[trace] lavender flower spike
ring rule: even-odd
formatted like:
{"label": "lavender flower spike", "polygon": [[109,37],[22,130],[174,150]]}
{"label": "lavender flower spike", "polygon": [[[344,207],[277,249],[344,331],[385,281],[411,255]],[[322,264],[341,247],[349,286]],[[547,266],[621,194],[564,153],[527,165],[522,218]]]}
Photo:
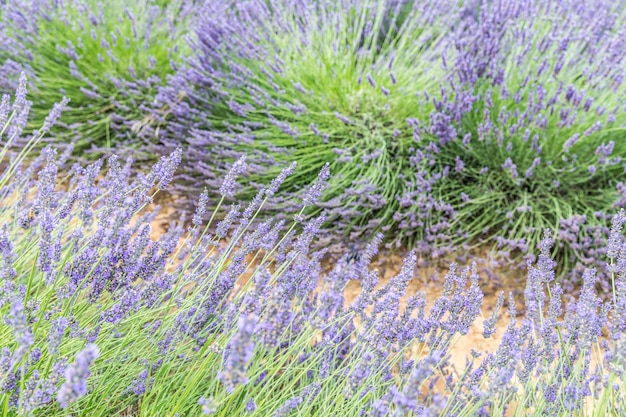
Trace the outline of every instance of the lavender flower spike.
{"label": "lavender flower spike", "polygon": [[318,175],[318,177],[315,181],[307,191],[303,199],[303,202],[305,206],[315,205],[318,200],[321,196],[325,183],[330,176],[330,171],[328,162],[326,163]]}
{"label": "lavender flower spike", "polygon": [[285,180],[289,176],[292,174],[296,166],[296,162],[293,162],[290,166],[282,170],[280,174],[276,178],[272,180],[270,186],[266,191],[266,195],[271,196],[275,194],[280,186]]}
{"label": "lavender flower spike", "polygon": [[619,243],[621,239],[621,234],[622,226],[626,221],[626,212],[622,209],[613,217],[611,231],[609,237],[607,248],[607,257],[611,259],[615,259],[619,253],[620,247]]}
{"label": "lavender flower spike", "polygon": [[164,190],[172,180],[175,171],[181,162],[182,154],[182,148],[178,148],[168,156],[162,157],[157,164],[155,164],[150,175],[151,179],[158,181],[157,186],[159,190]]}
{"label": "lavender flower spike", "polygon": [[65,374],[65,381],[57,393],[57,400],[61,408],[66,408],[71,403],[77,400],[87,394],[87,379],[90,375],[89,368],[99,355],[99,350],[95,344],[91,344],[76,355],[75,362],[66,369]]}
{"label": "lavender flower spike", "polygon": [[8,119],[9,119],[10,105],[10,97],[8,94],[4,94],[0,102],[0,132],[2,132]]}
{"label": "lavender flower spike", "polygon": [[45,119],[42,128],[38,131],[41,136],[50,131],[50,130],[56,123],[62,112],[66,108],[70,101],[70,99],[63,97],[60,103],[55,103],[52,110]]}
{"label": "lavender flower spike", "polygon": [[237,327],[237,332],[231,339],[226,349],[223,362],[223,370],[217,375],[225,386],[228,392],[232,392],[237,384],[245,384],[248,382],[247,369],[249,363],[253,356],[255,345],[253,338],[258,320],[256,316],[252,315],[247,317],[243,316],[238,318]]}
{"label": "lavender flower spike", "polygon": [[236,183],[236,177],[245,171],[246,167],[246,156],[242,155],[232,166],[225,178],[222,185],[219,190],[220,194],[225,197],[233,197]]}

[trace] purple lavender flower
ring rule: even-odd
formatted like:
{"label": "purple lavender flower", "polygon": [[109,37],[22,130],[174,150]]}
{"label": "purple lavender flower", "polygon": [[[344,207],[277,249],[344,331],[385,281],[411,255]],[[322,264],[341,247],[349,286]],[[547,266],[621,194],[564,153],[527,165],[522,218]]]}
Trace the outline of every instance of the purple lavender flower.
{"label": "purple lavender flower", "polygon": [[31,326],[29,325],[24,306],[24,301],[17,296],[12,299],[9,315],[4,318],[5,323],[11,327],[16,341],[18,345],[17,348],[13,354],[12,365],[10,366],[16,366],[27,353],[34,342],[34,335]]}
{"label": "purple lavender flower", "polygon": [[217,225],[215,234],[220,238],[223,238],[227,236],[229,230],[234,222],[236,221],[240,214],[241,206],[232,204],[234,205],[229,209],[227,214],[223,220]]}
{"label": "purple lavender flower", "polygon": [[1,99],[0,102],[0,131],[3,131],[6,123],[9,118],[10,108],[10,96],[7,94],[3,94]]}
{"label": "purple lavender flower", "polygon": [[246,412],[251,413],[252,413],[256,410],[257,406],[255,402],[251,397],[246,403],[245,410],[246,408]]}
{"label": "purple lavender flower", "polygon": [[626,213],[623,209],[613,216],[611,229],[607,246],[607,250],[606,254],[608,258],[612,260],[616,259],[621,250],[621,244],[623,240],[621,233],[622,228],[624,223],[626,223]]}
{"label": "purple lavender flower", "polygon": [[15,259],[14,246],[10,239],[8,231],[8,225],[4,224],[0,229],[0,282],[7,281],[15,277],[17,273],[13,266],[13,263]]}
{"label": "purple lavender flower", "polygon": [[335,111],[334,113],[335,117],[344,123],[344,124],[349,125],[353,124],[353,122],[347,117]]}
{"label": "purple lavender flower", "polygon": [[484,326],[483,335],[484,338],[489,338],[495,334],[496,330],[495,326],[497,321],[499,312],[503,304],[504,300],[504,292],[500,292],[495,306],[493,311],[491,315],[488,319],[483,321],[483,328]]}
{"label": "purple lavender flower", "polygon": [[27,77],[25,73],[21,72],[13,104],[11,107],[11,112],[13,112],[13,117],[9,123],[5,128],[6,136],[10,139],[17,137],[21,134],[26,124],[28,115],[30,111],[31,103],[26,98]]}
{"label": "purple lavender flower", "polygon": [[233,391],[236,385],[248,383],[247,368],[253,356],[256,343],[253,339],[258,320],[257,316],[240,316],[237,322],[237,332],[230,340],[224,352],[224,357],[222,369],[217,376],[229,392]]}
{"label": "purple lavender flower", "polygon": [[374,88],[376,88],[376,83],[373,78],[371,74],[369,72],[366,76],[366,78],[369,84]]}
{"label": "purple lavender flower", "polygon": [[306,206],[311,206],[316,204],[321,195],[326,182],[330,176],[329,164],[327,162],[323,167],[318,175],[318,177],[312,185],[308,189],[305,194],[303,198],[303,204]]}
{"label": "purple lavender flower", "polygon": [[200,196],[196,210],[192,220],[192,223],[196,228],[201,226],[203,217],[206,212],[208,201],[208,192],[206,188],[205,189]]}
{"label": "purple lavender flower", "polygon": [[164,190],[172,180],[174,173],[181,161],[182,155],[182,149],[178,148],[168,156],[161,157],[158,163],[154,165],[148,177],[151,181],[155,181],[159,190]]}
{"label": "purple lavender flower", "polygon": [[54,104],[52,111],[47,115],[45,119],[42,127],[39,131],[39,135],[43,135],[48,132],[49,132],[51,128],[55,125],[63,110],[66,108],[70,101],[67,97],[63,97],[62,101]]}
{"label": "purple lavender flower", "polygon": [[294,410],[303,402],[303,398],[300,396],[294,396],[289,399],[274,412],[273,417],[286,417]]}
{"label": "purple lavender flower", "polygon": [[[141,295],[139,291],[135,289],[129,289],[123,293],[123,294],[119,301],[105,311],[101,312],[101,316],[104,321],[115,324],[120,322],[120,321],[139,308],[139,303]],[[96,294],[100,293],[96,290]]]}
{"label": "purple lavender flower", "polygon": [[270,185],[266,191],[266,195],[270,196],[274,195],[278,190],[278,189],[288,176],[290,176],[294,172],[296,165],[295,161],[286,168],[282,170],[278,177],[272,180]]}
{"label": "purple lavender flower", "polygon": [[47,336],[48,348],[48,352],[52,355],[56,355],[58,352],[58,347],[60,346],[61,342],[66,330],[69,325],[69,320],[65,318],[61,317],[62,318],[55,319],[52,323],[49,332]]}
{"label": "purple lavender flower", "polygon": [[349,375],[349,391],[343,394],[350,396],[357,392],[357,391],[367,379],[371,373],[373,364],[372,361],[374,359],[374,355],[370,352],[366,352],[357,362],[354,366]]}
{"label": "purple lavender flower", "polygon": [[455,160],[456,164],[455,167],[455,171],[459,173],[463,171],[465,165],[462,160],[459,156],[456,156]]}
{"label": "purple lavender flower", "polygon": [[246,169],[246,156],[242,155],[232,166],[223,181],[222,185],[219,190],[220,194],[225,197],[233,197],[235,190],[236,181],[237,176],[241,175]]}
{"label": "purple lavender flower", "polygon": [[143,396],[150,388],[154,381],[154,376],[148,380],[149,373],[149,369],[144,369],[138,374],[136,378],[131,384],[131,388],[133,393],[137,396]]}
{"label": "purple lavender flower", "polygon": [[87,394],[87,379],[91,374],[90,367],[99,356],[99,351],[96,345],[90,344],[77,354],[74,363],[65,369],[65,380],[57,392],[57,401],[61,408],[67,408],[69,405]]}

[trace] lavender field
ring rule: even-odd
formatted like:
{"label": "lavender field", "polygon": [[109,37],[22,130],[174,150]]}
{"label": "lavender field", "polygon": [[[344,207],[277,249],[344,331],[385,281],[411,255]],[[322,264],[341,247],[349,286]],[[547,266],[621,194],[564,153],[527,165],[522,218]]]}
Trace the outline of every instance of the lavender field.
{"label": "lavender field", "polygon": [[626,0],[0,0],[0,416],[88,417],[281,416],[561,416],[626,416]]}

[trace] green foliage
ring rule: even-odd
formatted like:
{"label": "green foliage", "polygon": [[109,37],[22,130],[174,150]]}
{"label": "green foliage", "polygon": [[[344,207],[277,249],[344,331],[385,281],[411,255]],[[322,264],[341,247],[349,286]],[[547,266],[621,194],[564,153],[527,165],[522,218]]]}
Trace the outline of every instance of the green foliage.
{"label": "green foliage", "polygon": [[17,45],[0,53],[0,61],[13,60],[22,65],[30,75],[33,100],[31,129],[40,126],[52,105],[64,96],[72,100],[64,118],[64,126],[55,130],[54,140],[74,141],[78,152],[88,151],[94,146],[103,152],[117,144],[138,145],[132,124],[143,119],[158,89],[188,50],[184,36],[190,24],[191,2],[183,0],[165,1],[142,0],[130,2],[118,0],[102,2],[91,0],[85,2],[69,1],[57,6],[40,4],[40,8],[24,18],[29,22],[23,27],[16,24],[10,36]]}

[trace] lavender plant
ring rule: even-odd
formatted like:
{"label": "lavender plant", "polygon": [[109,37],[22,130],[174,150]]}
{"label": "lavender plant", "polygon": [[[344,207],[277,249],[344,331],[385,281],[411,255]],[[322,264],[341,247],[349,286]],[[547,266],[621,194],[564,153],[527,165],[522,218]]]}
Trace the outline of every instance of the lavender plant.
{"label": "lavender plant", "polygon": [[72,100],[62,124],[57,127],[51,139],[61,142],[74,142],[77,151],[86,152],[107,153],[114,146],[131,146],[142,148],[136,134],[159,86],[175,68],[179,58],[187,49],[183,40],[195,2],[182,0],[168,1],[143,0],[130,2],[118,1],[63,1],[10,1],[0,5],[0,36],[3,46],[0,56],[0,66],[3,76],[0,86],[0,93],[13,92],[20,71],[29,73],[33,93],[32,122],[28,127],[33,128],[40,126],[52,105],[64,96]]}
{"label": "lavender plant", "polygon": [[[208,193],[202,194],[189,229],[176,222],[154,240],[150,228],[156,213],[148,208],[155,194],[169,186],[182,151],[163,157],[149,172],[135,175],[115,157],[108,158],[106,175],[98,176],[102,162],[64,169],[64,160],[49,146],[27,166],[21,163],[27,148],[14,152],[5,145],[23,128],[24,118],[16,117],[27,109],[24,76],[14,101],[0,107],[3,173],[0,177],[0,350],[0,409],[4,415],[138,415],[277,415],[399,415],[623,415],[626,411],[624,384],[626,328],[626,240],[622,232],[624,211],[615,216],[607,251],[613,282],[610,301],[603,301],[595,291],[595,270],[586,270],[581,296],[564,305],[563,289],[556,281],[549,232],[541,241],[537,263],[529,262],[524,315],[520,321],[512,295],[507,303],[510,323],[501,336],[491,328],[498,312],[485,319],[485,337],[502,337],[497,350],[489,352],[476,345],[462,370],[451,366],[450,349],[481,319],[483,298],[475,268],[451,266],[440,295],[428,309],[424,293],[406,295],[417,261],[415,251],[408,254],[398,275],[383,283],[369,265],[384,237],[378,233],[358,259],[341,258],[328,275],[321,272],[320,261],[325,253],[310,248],[325,219],[321,216],[306,221],[299,215],[290,223],[258,219],[270,195],[278,191],[279,178],[243,208],[236,205],[212,233],[216,215],[207,213]],[[223,180],[218,208],[233,192],[234,180],[247,166],[241,158]],[[304,193],[303,206],[317,203],[325,172]],[[358,281],[363,289],[355,300],[346,300],[344,290],[349,281]]]}
{"label": "lavender plant", "polygon": [[[297,196],[327,162],[334,175],[322,197],[322,207],[327,210],[327,223],[353,236],[370,236],[380,228],[398,234],[398,242],[415,233],[420,240],[435,239],[442,223],[428,212],[434,205],[446,207],[437,197],[428,193],[432,180],[421,172],[419,162],[412,157],[419,134],[414,131],[434,108],[427,95],[445,80],[446,71],[439,71],[442,48],[450,17],[444,1],[415,2],[411,0],[329,1],[303,2],[282,0],[274,2],[254,1],[242,2],[216,1],[199,10],[194,55],[159,93],[156,132],[163,146],[174,149],[183,140],[187,149],[182,184],[197,190],[201,174],[210,187],[215,185],[233,160],[245,153],[252,169],[239,196],[249,199],[257,193],[255,185],[267,176],[274,176],[294,160],[302,167],[285,181],[285,196]],[[289,198],[275,204],[275,212],[294,211]],[[412,204],[409,200],[416,195],[423,195],[423,202]]]}
{"label": "lavender plant", "polygon": [[[567,2],[561,3],[496,1],[476,3],[455,34],[454,58],[448,59],[454,74],[452,85],[437,104],[437,111],[432,114],[430,130],[436,138],[430,144],[435,150],[429,155],[437,170],[447,178],[436,185],[436,192],[457,210],[451,227],[460,227],[464,232],[462,240],[490,239],[510,251],[525,254],[538,243],[545,228],[559,231],[559,263],[564,270],[574,270],[576,263],[586,267],[597,264],[602,260],[600,243],[608,233],[608,223],[603,213],[624,206],[624,182],[626,146],[622,140],[626,127],[624,69],[623,63],[626,56],[623,40],[625,15],[623,2]],[[603,282],[606,286],[608,270],[602,267]],[[578,268],[578,280],[583,268]]]}

